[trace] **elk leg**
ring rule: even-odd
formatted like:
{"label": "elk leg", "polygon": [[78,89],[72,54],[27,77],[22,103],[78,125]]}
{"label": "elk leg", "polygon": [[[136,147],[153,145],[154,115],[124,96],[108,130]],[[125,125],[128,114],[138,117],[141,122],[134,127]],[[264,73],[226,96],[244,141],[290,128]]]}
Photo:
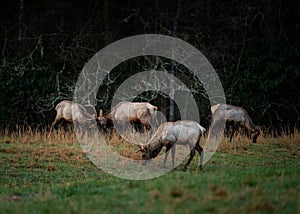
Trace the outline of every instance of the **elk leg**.
{"label": "elk leg", "polygon": [[145,124],[144,127],[144,131],[145,133],[149,133],[149,132],[151,128],[152,127],[148,124]]}
{"label": "elk leg", "polygon": [[[190,154],[190,156],[188,160],[183,169],[183,171],[186,171],[187,170],[187,166],[189,165],[193,158],[195,154],[195,148],[192,148]],[[190,147],[191,149],[191,146]]]}
{"label": "elk leg", "polygon": [[201,171],[203,168],[203,163],[204,151],[200,145],[199,144],[198,142],[195,147],[195,148],[199,154],[200,157],[199,162],[199,167]]}
{"label": "elk leg", "polygon": [[54,127],[61,119],[62,118],[55,118],[54,122],[51,124],[50,130],[48,136],[49,138],[51,134]]}
{"label": "elk leg", "polygon": [[145,127],[148,132],[151,128],[151,125],[148,123],[147,124],[146,122]]}
{"label": "elk leg", "polygon": [[171,151],[172,159],[172,168],[174,168],[174,164],[175,154],[175,143],[172,147]]}
{"label": "elk leg", "polygon": [[174,168],[175,152],[175,144],[169,143],[168,142],[165,155],[164,164],[164,168],[165,166],[165,165],[167,158],[169,154],[169,150],[171,149],[172,163],[172,168]]}
{"label": "elk leg", "polygon": [[140,122],[144,127],[144,133],[146,130],[146,132],[150,130],[151,128],[150,121],[148,120],[142,119],[144,120],[140,120]]}
{"label": "elk leg", "polygon": [[136,130],[136,127],[133,121],[130,121],[130,128],[132,132],[131,132],[133,135]]}
{"label": "elk leg", "polygon": [[232,131],[229,142],[232,142],[233,134],[234,136],[235,128],[233,124],[232,129]]}
{"label": "elk leg", "polygon": [[256,143],[256,141],[260,133],[260,131],[258,130],[256,130],[256,133],[253,137],[253,143]]}
{"label": "elk leg", "polygon": [[163,166],[166,167],[166,161],[169,154],[169,151],[172,147],[171,143],[168,143],[166,146],[166,148],[164,162]]}
{"label": "elk leg", "polygon": [[82,134],[81,131],[82,131],[80,125],[77,121],[73,121],[74,130],[77,135],[78,133],[78,136],[80,135],[80,137],[82,137],[80,134]]}
{"label": "elk leg", "polygon": [[74,129],[77,134],[78,132],[78,136],[81,138],[83,138],[85,133],[86,133],[87,130],[84,124],[79,123],[81,122],[75,121],[73,122],[74,126]]}

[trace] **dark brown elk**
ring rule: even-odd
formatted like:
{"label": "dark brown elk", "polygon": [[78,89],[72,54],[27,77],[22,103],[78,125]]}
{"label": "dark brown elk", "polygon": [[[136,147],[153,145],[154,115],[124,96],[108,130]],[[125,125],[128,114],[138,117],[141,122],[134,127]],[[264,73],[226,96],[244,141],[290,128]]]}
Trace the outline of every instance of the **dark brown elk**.
{"label": "dark brown elk", "polygon": [[[56,109],[57,114],[56,115],[54,122],[51,124],[50,131],[48,136],[50,136],[55,125],[61,121],[64,120],[75,125],[82,130],[78,131],[82,131],[82,135],[89,128],[96,125],[96,116],[89,114],[83,105],[73,102],[66,100],[64,100],[57,104]],[[95,110],[92,112],[96,112]]]}
{"label": "dark brown elk", "polygon": [[181,120],[183,121],[169,122],[165,122],[159,126],[157,130],[149,140],[146,145],[139,145],[140,150],[142,153],[142,157],[144,161],[143,163],[145,164],[151,159],[156,157],[164,146],[166,150],[164,162],[164,167],[165,165],[169,151],[172,148],[171,152],[172,156],[172,165],[174,169],[175,145],[188,145],[190,149],[190,157],[182,170],[186,171],[189,164],[192,160],[195,154],[196,149],[200,156],[199,165],[200,169],[202,169],[203,163],[203,150],[200,144],[200,138],[205,131],[205,128],[204,128],[196,122],[187,120]]}
{"label": "dark brown elk", "polygon": [[133,127],[134,123],[140,122],[148,131],[151,127],[151,123],[154,119],[156,115],[157,111],[157,107],[150,104],[151,103],[143,102],[131,102],[123,101],[118,104],[111,109],[107,114],[103,115],[103,111],[100,108],[98,120],[100,124],[105,125],[108,121],[108,120],[113,122],[116,125],[120,125],[122,126],[129,122]]}
{"label": "dark brown elk", "polygon": [[225,122],[227,132],[231,128],[230,140],[229,141],[231,142],[235,132],[238,132],[242,130],[250,137],[248,138],[252,138],[252,142],[255,143],[260,133],[259,129],[253,124],[252,120],[246,111],[246,110],[240,107],[227,104],[218,104],[211,107],[212,117],[212,121],[211,130],[214,130],[220,123]]}

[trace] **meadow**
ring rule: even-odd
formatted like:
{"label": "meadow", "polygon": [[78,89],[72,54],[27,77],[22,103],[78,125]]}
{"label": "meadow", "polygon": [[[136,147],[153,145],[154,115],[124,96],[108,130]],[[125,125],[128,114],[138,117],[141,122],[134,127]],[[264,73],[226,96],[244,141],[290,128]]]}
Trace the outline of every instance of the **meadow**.
{"label": "meadow", "polygon": [[[197,153],[187,172],[182,171],[182,164],[174,170],[160,177],[148,180],[134,181],[114,177],[97,168],[84,154],[73,133],[59,130],[48,139],[46,130],[40,132],[26,129],[15,132],[3,131],[0,138],[0,213],[7,213],[197,213],[201,212],[244,213],[300,213],[300,134],[298,133],[293,137],[272,138],[260,136],[257,144],[252,144],[247,138],[235,137],[232,143],[227,143],[228,139],[223,139],[217,151],[213,156],[204,166],[204,171],[199,171],[197,165],[199,157]],[[135,152],[136,146],[129,146],[117,137],[118,136],[109,137],[111,145],[115,147],[120,154],[131,156],[138,159],[140,154]]]}

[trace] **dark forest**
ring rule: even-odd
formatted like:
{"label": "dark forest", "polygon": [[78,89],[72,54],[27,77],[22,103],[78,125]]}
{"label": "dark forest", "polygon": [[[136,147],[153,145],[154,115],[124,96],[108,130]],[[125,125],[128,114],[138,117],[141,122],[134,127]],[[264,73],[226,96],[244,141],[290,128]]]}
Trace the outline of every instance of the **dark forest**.
{"label": "dark forest", "polygon": [[[140,34],[161,34],[177,37],[191,44],[206,56],[217,72],[225,90],[227,103],[243,107],[249,112],[255,124],[259,125],[265,133],[273,135],[292,134],[300,128],[300,76],[299,55],[300,21],[299,0],[241,0],[223,1],[209,0],[199,1],[195,0],[177,1],[164,0],[142,1],[91,0],[85,1],[71,0],[50,0],[46,1],[28,0],[1,1],[0,12],[1,29],[0,34],[0,86],[1,90],[0,107],[0,124],[2,128],[15,128],[19,126],[45,127],[52,123],[55,116],[55,105],[61,100],[73,98],[74,86],[81,71],[90,58],[106,45],[123,38]],[[101,87],[95,104],[97,109],[109,110],[112,96],[118,85],[134,73],[155,67],[169,72],[172,68],[170,60],[154,58],[150,56],[146,59],[138,57],[121,64],[112,71],[111,76]],[[176,64],[174,72],[177,77],[185,81],[193,90],[200,109],[200,116],[204,126],[209,127],[209,106],[201,85],[193,82],[182,66]],[[149,93],[146,101],[156,104],[166,113],[169,109],[168,102],[161,102],[162,99]]]}

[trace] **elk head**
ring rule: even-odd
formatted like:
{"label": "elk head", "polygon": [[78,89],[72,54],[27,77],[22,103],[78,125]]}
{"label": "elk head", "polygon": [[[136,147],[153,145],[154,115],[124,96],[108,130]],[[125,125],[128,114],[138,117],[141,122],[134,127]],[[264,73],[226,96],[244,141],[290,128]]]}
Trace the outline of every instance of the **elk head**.
{"label": "elk head", "polygon": [[107,119],[103,116],[103,111],[101,108],[99,111],[98,121],[100,125],[105,125],[107,123]]}
{"label": "elk head", "polygon": [[142,157],[143,161],[142,164],[144,165],[148,162],[149,162],[152,156],[151,153],[152,149],[151,151],[151,146],[149,145],[138,145],[139,149],[137,152],[141,151],[142,153]]}

